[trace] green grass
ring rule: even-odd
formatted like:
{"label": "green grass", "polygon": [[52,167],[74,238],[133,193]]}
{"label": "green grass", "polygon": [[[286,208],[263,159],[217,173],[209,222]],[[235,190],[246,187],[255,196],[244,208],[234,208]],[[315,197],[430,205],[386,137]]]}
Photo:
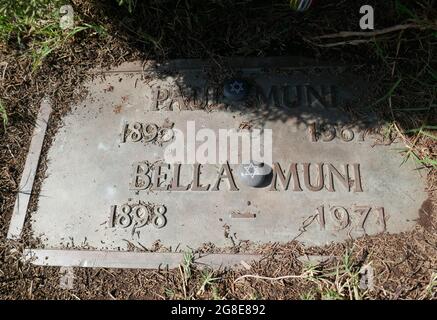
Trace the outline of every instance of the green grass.
{"label": "green grass", "polygon": [[417,141],[421,138],[426,138],[431,139],[435,144],[437,141],[437,135],[436,135],[430,131],[437,131],[437,126],[433,125],[422,125],[421,127],[416,129],[412,129],[405,131],[405,134],[409,135],[413,134],[415,138],[411,145],[408,145],[404,148],[398,149],[404,153],[404,158],[403,163],[405,163],[408,159],[412,158],[417,164],[422,165],[428,167],[432,167],[437,170],[437,159],[434,158],[428,155],[422,156],[422,157],[418,155],[418,151],[416,149],[416,145]]}
{"label": "green grass", "polygon": [[217,284],[223,278],[215,276],[215,271],[211,269],[207,268],[200,270],[194,267],[194,255],[193,251],[189,250],[183,253],[183,260],[179,267],[179,271],[181,282],[180,284],[174,287],[166,287],[164,290],[165,297],[171,299],[183,299],[188,300],[202,298],[205,294],[209,293],[215,301],[225,299],[220,294]]}
{"label": "green grass", "polygon": [[316,294],[312,291],[308,291],[310,292],[306,292],[300,295],[300,300],[316,300]]}
{"label": "green grass", "polygon": [[339,260],[335,266],[322,269],[317,265],[310,264],[305,266],[301,275],[300,278],[308,280],[315,284],[317,288],[316,293],[313,291],[308,292],[301,295],[301,299],[306,300],[311,300],[316,299],[317,295],[321,300],[361,300],[367,298],[367,291],[363,290],[359,287],[360,281],[360,268],[352,258],[352,252],[346,251],[344,255]]}
{"label": "green grass", "polygon": [[424,298],[430,297],[428,298],[433,299],[436,294],[437,290],[437,272],[434,272],[431,277],[431,279],[427,287],[426,286],[425,294]]}
{"label": "green grass", "polygon": [[388,92],[381,98],[374,102],[371,106],[372,107],[373,107],[381,103],[381,102],[385,102],[386,100],[391,98],[393,95],[396,89],[399,85],[401,83],[402,79],[398,79],[392,86]]}
{"label": "green grass", "polygon": [[78,14],[74,14],[74,26],[70,29],[63,30],[60,26],[60,21],[61,15],[59,11],[62,5],[68,4],[68,1],[62,0],[19,0],[17,1],[9,1],[0,5],[0,41],[4,42],[16,47],[21,53],[29,56],[32,60],[32,71],[36,71],[41,65],[44,59],[71,40],[77,34],[86,30],[92,30],[101,34],[105,34],[105,30],[99,26],[83,23]]}
{"label": "green grass", "polygon": [[206,269],[204,270],[202,270],[201,277],[201,284],[200,288],[197,293],[197,295],[199,295],[204,294],[208,287],[214,288],[213,287],[214,283],[221,278],[217,277],[212,277],[214,276],[214,272],[212,270]]}
{"label": "green grass", "polygon": [[182,285],[184,297],[184,299],[191,298],[191,295],[189,298],[187,294],[188,288],[188,282],[191,277],[192,273],[192,266],[194,259],[194,255],[192,251],[188,251],[183,253],[183,261],[179,268],[182,280]]}
{"label": "green grass", "polygon": [[7,1],[0,5],[0,39],[4,41],[15,42],[22,47],[28,44],[28,39],[43,39],[54,30],[59,23],[60,14],[59,9],[65,1],[57,0],[19,0],[15,1]]}
{"label": "green grass", "polygon": [[8,123],[8,117],[5,106],[3,104],[1,100],[0,101],[0,115],[2,119],[3,125],[3,126],[6,133],[6,127]]}
{"label": "green grass", "polygon": [[40,42],[36,44],[35,48],[30,53],[33,61],[32,66],[33,71],[37,70],[41,65],[44,59],[57,49],[61,47],[65,44],[71,39],[78,33],[87,30],[93,30],[98,33],[103,34],[107,32],[101,27],[84,23],[82,25],[73,27],[71,30],[65,31],[57,27],[56,29],[49,32],[47,32],[47,36],[45,40]]}
{"label": "green grass", "polygon": [[[360,288],[360,281],[362,276],[360,272],[362,266],[353,259],[352,251],[346,250],[342,257],[337,259],[336,265],[325,266],[311,263],[304,265],[301,274],[285,275],[274,277],[247,274],[237,278],[233,283],[240,283],[243,279],[252,278],[272,282],[283,281],[287,279],[293,279],[297,281],[310,282],[315,286],[315,288],[301,294],[300,298],[304,300],[322,299],[331,300],[362,300],[368,298],[368,291],[372,288]],[[370,267],[371,262],[370,263],[362,267]],[[252,283],[252,287],[257,283]],[[261,280],[258,284],[262,284]]]}
{"label": "green grass", "polygon": [[[437,107],[437,72],[433,67],[435,60],[435,50],[437,23],[425,14],[418,14],[417,7],[430,8],[430,2],[421,0],[414,3],[401,0],[394,0],[394,8],[398,16],[403,20],[402,24],[414,24],[421,27],[421,33],[408,31],[403,31],[396,35],[377,38],[372,42],[375,56],[379,59],[383,67],[392,78],[386,79],[387,89],[381,94],[381,98],[372,103],[370,107],[378,111],[384,110],[385,119],[392,123],[390,127],[397,135],[402,137],[406,147],[398,149],[405,154],[404,162],[411,158],[418,164],[429,167],[437,168],[437,159],[434,154],[423,152],[423,141],[435,143],[437,139],[435,132],[437,128],[434,115]],[[416,48],[410,46],[415,42]],[[409,56],[414,52],[414,57]]]}

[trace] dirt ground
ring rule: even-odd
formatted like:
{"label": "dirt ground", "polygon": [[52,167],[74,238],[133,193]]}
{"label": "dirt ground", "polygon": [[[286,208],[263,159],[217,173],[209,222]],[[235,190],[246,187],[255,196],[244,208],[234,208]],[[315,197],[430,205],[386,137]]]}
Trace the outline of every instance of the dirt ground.
{"label": "dirt ground", "polygon": [[[0,299],[437,299],[437,136],[437,62],[436,55],[437,29],[436,1],[321,1],[311,10],[303,14],[293,12],[285,1],[147,1],[138,4],[133,13],[111,1],[73,0],[72,4],[75,12],[76,24],[93,26],[62,39],[35,69],[35,57],[31,54],[35,39],[30,30],[17,42],[13,35],[0,43],[0,63],[7,64],[3,77],[0,71],[0,98],[7,112],[8,123],[0,127]],[[74,288],[69,290],[59,288],[60,270],[54,267],[37,267],[20,261],[20,252],[31,241],[28,234],[23,241],[6,241],[6,234],[40,101],[46,94],[53,99],[54,108],[43,150],[47,150],[51,138],[62,123],[62,115],[68,112],[71,104],[82,96],[81,84],[90,68],[115,66],[126,61],[150,59],[205,58],[220,64],[221,58],[232,56],[275,56],[300,55],[323,60],[357,65],[362,74],[375,84],[373,109],[404,142],[406,147],[405,156],[412,157],[429,171],[427,190],[430,198],[421,209],[417,227],[412,231],[396,235],[382,234],[319,248],[307,248],[296,242],[285,244],[272,243],[262,249],[265,259],[252,265],[250,270],[219,270],[208,274],[192,265],[185,265],[173,270],[75,269]],[[375,32],[370,35],[338,33],[344,31],[358,31],[359,9],[362,4],[372,4],[375,11]],[[374,268],[374,285],[372,289],[359,287],[359,270],[367,264]],[[331,256],[330,261],[309,268],[296,258],[304,254]],[[45,163],[43,158],[37,178],[37,185],[42,181]],[[246,274],[257,276],[243,279],[237,279]]]}

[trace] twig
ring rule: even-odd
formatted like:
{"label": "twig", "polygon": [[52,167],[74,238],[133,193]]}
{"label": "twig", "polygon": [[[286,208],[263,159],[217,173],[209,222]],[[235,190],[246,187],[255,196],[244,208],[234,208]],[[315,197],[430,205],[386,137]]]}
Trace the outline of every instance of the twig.
{"label": "twig", "polygon": [[4,68],[2,70],[2,72],[0,76],[0,81],[3,81],[5,78],[6,70],[8,66],[8,63],[6,62],[0,62],[0,68]]}
{"label": "twig", "polygon": [[372,37],[385,34],[408,29],[422,29],[426,27],[424,27],[416,24],[410,23],[412,24],[408,24],[398,25],[370,32],[353,32],[345,31],[337,33],[325,35],[314,37],[311,39],[325,39],[336,38],[359,37]]}
{"label": "twig", "polygon": [[275,281],[287,279],[305,278],[307,276],[303,274],[301,275],[292,275],[276,277],[270,277],[254,275],[244,275],[237,278],[234,282],[235,283],[243,279],[248,278],[253,278],[266,280]]}
{"label": "twig", "polygon": [[186,279],[181,266],[179,266],[179,270],[182,278],[182,284],[184,295],[185,300],[187,297],[186,283]]}
{"label": "twig", "polygon": [[313,41],[313,44],[319,47],[323,47],[327,48],[332,47],[346,45],[357,45],[363,43],[368,43],[372,41],[372,39],[367,39],[369,40],[359,40],[343,41],[326,44],[322,44],[314,43]]}
{"label": "twig", "polygon": [[403,34],[403,32],[402,30],[399,34],[397,46],[396,50],[396,54],[393,65],[392,70],[391,76],[394,77],[394,75],[396,67],[396,62],[399,54],[401,43],[401,38]]}
{"label": "twig", "polygon": [[111,299],[113,300],[117,300],[109,291],[107,292]]}
{"label": "twig", "polygon": [[71,292],[71,296],[72,296],[77,300],[81,300],[78,296],[72,293]]}
{"label": "twig", "polygon": [[33,299],[33,279],[30,284],[29,293],[29,299]]}

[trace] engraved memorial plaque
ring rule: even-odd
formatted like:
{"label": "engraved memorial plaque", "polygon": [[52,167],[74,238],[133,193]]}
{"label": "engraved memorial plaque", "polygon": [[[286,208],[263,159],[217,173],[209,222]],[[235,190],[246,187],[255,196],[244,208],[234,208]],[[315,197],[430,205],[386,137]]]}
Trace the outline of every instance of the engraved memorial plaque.
{"label": "engraved memorial plaque", "polygon": [[[158,242],[166,248],[177,249],[196,248],[208,243],[224,249],[245,242],[254,248],[259,244],[297,240],[310,245],[320,245],[383,232],[395,233],[413,229],[420,208],[427,197],[424,188],[425,173],[399,154],[399,142],[386,135],[373,117],[364,111],[367,103],[366,85],[345,68],[289,58],[275,59],[235,59],[229,61],[230,74],[215,75],[210,64],[202,61],[174,61],[163,65],[131,63],[95,75],[87,85],[88,93],[85,99],[73,106],[56,135],[47,155],[48,166],[38,199],[37,211],[31,213],[31,228],[34,236],[39,238],[44,249],[91,249],[99,251],[129,251],[129,245],[150,249]],[[257,144],[244,139],[244,133],[259,133],[260,145],[271,147],[262,161],[241,165],[245,146]],[[243,79],[247,95],[242,99],[228,99],[224,94],[223,83],[227,85],[228,94],[240,94],[241,87],[232,78]],[[264,175],[257,185],[249,183],[261,166]]]}

